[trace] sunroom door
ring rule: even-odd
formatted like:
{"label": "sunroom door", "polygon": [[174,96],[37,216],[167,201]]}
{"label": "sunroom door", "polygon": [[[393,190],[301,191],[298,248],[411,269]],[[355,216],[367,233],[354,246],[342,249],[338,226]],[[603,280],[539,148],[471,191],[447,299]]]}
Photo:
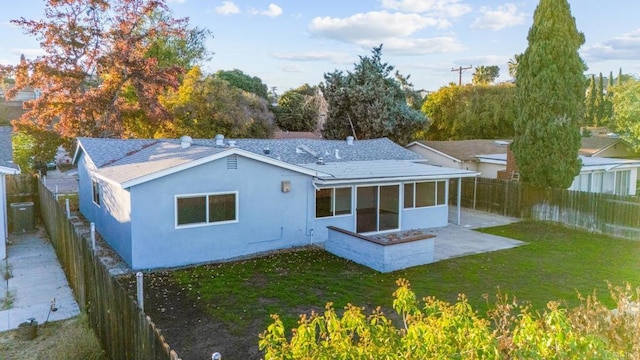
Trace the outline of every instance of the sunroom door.
{"label": "sunroom door", "polygon": [[393,230],[399,229],[399,214],[400,208],[399,193],[400,185],[386,185],[384,186],[363,186],[357,188],[356,211],[356,232],[361,233],[375,232]]}

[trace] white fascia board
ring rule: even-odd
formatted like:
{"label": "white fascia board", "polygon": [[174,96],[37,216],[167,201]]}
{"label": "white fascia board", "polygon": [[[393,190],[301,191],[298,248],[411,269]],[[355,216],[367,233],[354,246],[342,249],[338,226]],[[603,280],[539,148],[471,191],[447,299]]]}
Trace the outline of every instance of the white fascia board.
{"label": "white fascia board", "polygon": [[[121,188],[126,189],[152,180],[178,172],[232,155],[238,155],[268,164],[286,169],[313,177],[328,176],[328,175],[299,166],[290,164],[282,161],[259,155],[239,148],[229,148],[216,154],[169,168],[160,171],[127,181],[118,184]],[[97,176],[108,181],[114,182],[104,177]]]}
{"label": "white fascia board", "polygon": [[13,168],[2,166],[0,166],[0,172],[1,174],[12,175],[17,175],[21,173],[20,169]]}
{"label": "white fascia board", "polygon": [[475,177],[479,176],[482,173],[476,172],[467,172],[465,173],[439,174],[433,175],[414,176],[392,177],[365,178],[349,179],[315,179],[314,182],[317,185],[326,185],[349,184],[372,183],[413,181],[434,180],[438,180],[453,179]]}
{"label": "white fascia board", "polygon": [[411,146],[416,145],[433,152],[450,159],[455,162],[462,163],[462,160],[456,158],[450,155],[430,147],[417,141],[407,144],[406,148],[408,148]]}
{"label": "white fascia board", "polygon": [[506,160],[502,160],[490,158],[485,158],[480,156],[476,156],[476,157],[480,163],[484,163],[500,165],[505,165],[506,167],[507,162]]}

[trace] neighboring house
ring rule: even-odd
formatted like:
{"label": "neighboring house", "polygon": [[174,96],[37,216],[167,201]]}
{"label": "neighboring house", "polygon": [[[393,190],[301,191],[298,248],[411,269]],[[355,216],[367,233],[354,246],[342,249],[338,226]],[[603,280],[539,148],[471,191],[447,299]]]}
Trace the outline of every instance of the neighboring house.
{"label": "neighboring house", "polygon": [[[580,155],[583,165],[579,174],[575,179],[569,190],[616,194],[621,195],[636,195],[637,172],[640,165],[640,160],[634,160],[605,157],[607,155],[616,155],[631,156],[630,147],[623,140],[605,137],[584,137],[582,141]],[[508,156],[508,141],[500,140],[466,140],[462,141],[423,141],[410,143],[407,148],[418,153],[428,159],[430,164],[437,165],[444,165],[448,162],[462,168],[480,172],[482,177],[493,178],[512,179],[516,167],[512,156]]]}
{"label": "neighboring house", "polygon": [[633,149],[631,145],[626,141],[618,137],[602,136],[594,136],[590,137],[583,137],[581,141],[581,147],[578,154],[585,156],[590,157],[622,158],[638,158],[638,154]]}
{"label": "neighboring house", "polygon": [[[622,195],[636,195],[636,190],[637,174],[640,167],[640,160],[636,160],[609,158],[589,157],[581,155],[582,167],[579,175],[576,176],[569,190]],[[482,161],[491,161],[495,163],[502,163],[505,169],[508,168],[508,160],[506,154],[489,154],[477,156]]]}
{"label": "neighboring house", "polygon": [[417,153],[427,159],[429,164],[437,166],[443,166],[479,172],[481,177],[492,178],[497,178],[497,172],[504,169],[504,163],[495,163],[491,160],[478,159],[477,155],[482,154],[506,154],[510,140],[493,140],[477,139],[475,140],[445,141],[416,141],[407,145],[408,149]]}
{"label": "neighboring house", "polygon": [[15,175],[20,173],[19,167],[13,163],[12,142],[12,127],[8,126],[2,126],[0,129],[0,243],[0,259],[5,259],[7,254],[6,250],[6,246],[8,238],[7,213],[6,178],[6,175]]}
{"label": "neighboring house", "polygon": [[328,236],[327,225],[364,235],[415,229],[447,226],[448,222],[448,189],[450,179],[477,176],[476,172],[426,165],[423,158],[386,139],[354,141],[351,137],[347,141],[300,139],[248,139],[226,140],[219,134],[215,139],[193,140],[187,136],[177,140],[124,140],[79,138],[74,160],[78,167],[80,211],[124,260],[134,269],[170,267],[234,258],[274,250],[325,242]]}

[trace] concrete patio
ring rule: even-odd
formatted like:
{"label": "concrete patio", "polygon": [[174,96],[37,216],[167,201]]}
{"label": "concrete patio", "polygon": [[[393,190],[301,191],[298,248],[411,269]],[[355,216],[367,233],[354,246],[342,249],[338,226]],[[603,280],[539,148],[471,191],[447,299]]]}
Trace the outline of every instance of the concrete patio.
{"label": "concrete patio", "polygon": [[[502,250],[524,245],[527,243],[516,240],[474,231],[474,229],[484,228],[505,225],[520,221],[520,219],[507,217],[463,208],[461,212],[461,223],[458,225],[451,223],[447,227],[428,229],[426,232],[436,235],[435,240],[434,261],[439,261],[451,258],[475,254]],[[455,207],[450,207],[450,212],[449,217],[450,221],[454,221],[457,216]]]}

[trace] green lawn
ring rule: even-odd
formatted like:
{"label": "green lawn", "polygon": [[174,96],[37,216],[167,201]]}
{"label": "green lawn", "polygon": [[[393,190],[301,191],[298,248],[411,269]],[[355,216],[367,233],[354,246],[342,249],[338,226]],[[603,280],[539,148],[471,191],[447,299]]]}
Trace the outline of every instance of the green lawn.
{"label": "green lawn", "polygon": [[563,300],[568,307],[578,305],[577,291],[587,295],[596,290],[601,300],[613,307],[613,303],[608,296],[607,281],[617,286],[629,282],[634,287],[640,287],[640,241],[621,240],[540,222],[521,222],[515,224],[487,229],[484,232],[526,241],[528,245],[513,249],[458,258],[387,274],[381,274],[370,269],[336,257],[321,250],[311,249],[275,254],[261,258],[231,263],[203,266],[175,271],[172,276],[194,297],[199,297],[199,301],[214,318],[223,320],[239,332],[257,319],[261,319],[265,325],[269,322],[269,313],[279,313],[289,327],[295,324],[298,314],[312,309],[321,310],[327,302],[333,302],[337,309],[349,303],[365,307],[369,311],[379,305],[390,310],[396,278],[407,278],[419,297],[431,295],[454,303],[459,293],[464,293],[475,308],[483,315],[487,308],[486,293],[492,303],[498,291],[514,296],[521,302],[527,301],[537,308],[543,308],[549,300]]}

